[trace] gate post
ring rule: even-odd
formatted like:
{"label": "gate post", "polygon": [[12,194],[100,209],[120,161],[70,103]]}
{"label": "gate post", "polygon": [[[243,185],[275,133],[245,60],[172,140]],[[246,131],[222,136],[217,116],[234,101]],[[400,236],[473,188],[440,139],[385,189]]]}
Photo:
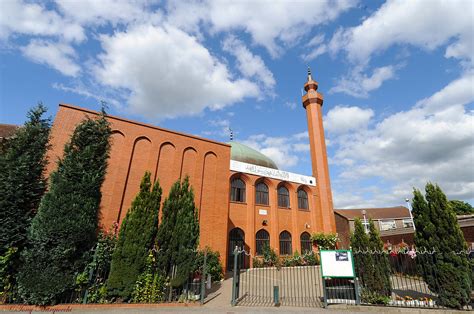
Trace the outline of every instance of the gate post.
{"label": "gate post", "polygon": [[358,277],[355,277],[354,282],[355,293],[356,301],[356,305],[360,305],[361,303],[361,301],[359,291],[359,281]]}
{"label": "gate post", "polygon": [[234,306],[237,304],[237,300],[239,297],[239,281],[240,271],[238,275],[238,258],[239,254],[238,247],[237,245],[234,250],[234,266],[233,273],[232,292],[232,296],[231,305]]}
{"label": "gate post", "polygon": [[326,283],[326,278],[322,277],[323,289],[323,298],[324,302],[323,307],[326,308],[327,308],[328,302],[327,290]]}
{"label": "gate post", "polygon": [[204,304],[205,292],[206,271],[206,264],[207,254],[207,250],[204,250],[204,257],[202,274],[201,283],[201,298],[200,302],[202,306]]}

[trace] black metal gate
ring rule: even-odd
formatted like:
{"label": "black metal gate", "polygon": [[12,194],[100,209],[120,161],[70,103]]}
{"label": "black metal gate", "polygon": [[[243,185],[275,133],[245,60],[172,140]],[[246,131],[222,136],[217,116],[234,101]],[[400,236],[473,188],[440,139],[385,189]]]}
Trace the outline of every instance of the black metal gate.
{"label": "black metal gate", "polygon": [[[245,235],[242,229],[238,228],[235,228],[230,231],[229,235],[228,264],[227,270],[232,271],[234,267],[234,255],[233,253],[235,248],[238,247],[239,250],[245,250]],[[245,254],[240,254],[238,258],[238,268],[241,269],[247,268],[246,258]]]}

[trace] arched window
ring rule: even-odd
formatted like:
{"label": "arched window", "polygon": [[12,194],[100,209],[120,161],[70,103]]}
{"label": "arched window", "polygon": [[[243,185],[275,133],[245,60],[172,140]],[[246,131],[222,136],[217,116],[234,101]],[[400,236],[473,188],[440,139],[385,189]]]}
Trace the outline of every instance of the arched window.
{"label": "arched window", "polygon": [[239,178],[236,178],[231,181],[231,201],[238,202],[245,202],[245,195],[246,189],[244,181]]}
{"label": "arched window", "polygon": [[289,232],[285,231],[284,231],[282,232],[281,232],[279,237],[280,245],[280,255],[291,255],[292,253],[292,244],[291,235]]}
{"label": "arched window", "polygon": [[257,255],[261,255],[263,254],[263,250],[265,246],[269,246],[270,242],[270,238],[269,234],[266,230],[262,229],[256,233],[256,253]]}
{"label": "arched window", "polygon": [[304,254],[312,251],[312,242],[310,236],[311,235],[307,232],[304,232],[300,235],[301,249],[302,254]]}
{"label": "arched window", "polygon": [[256,204],[264,205],[268,205],[269,203],[268,188],[266,184],[262,182],[256,185]]}
{"label": "arched window", "polygon": [[278,189],[278,205],[279,207],[288,208],[290,207],[289,194],[289,193],[288,189],[284,186],[280,186]]}
{"label": "arched window", "polygon": [[304,189],[299,189],[298,192],[298,208],[301,209],[308,209],[308,197],[306,191],[302,190]]}

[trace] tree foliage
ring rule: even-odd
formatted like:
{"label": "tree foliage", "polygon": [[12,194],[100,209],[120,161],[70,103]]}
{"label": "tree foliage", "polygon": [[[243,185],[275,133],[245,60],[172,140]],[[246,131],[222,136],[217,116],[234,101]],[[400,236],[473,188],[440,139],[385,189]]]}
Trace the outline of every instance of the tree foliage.
{"label": "tree foliage", "polygon": [[367,233],[360,219],[355,218],[355,230],[351,237],[351,246],[354,252],[354,264],[356,273],[360,280],[363,287],[362,296],[363,301],[368,302],[373,302],[373,300],[382,300],[391,294],[390,269],[388,258],[383,251],[383,243],[373,221],[369,219],[369,231]]}
{"label": "tree foliage", "polygon": [[152,186],[150,172],[146,172],[140,184],[140,190],[133,202],[122,223],[119,234],[117,245],[112,258],[110,275],[107,284],[110,295],[120,297],[126,300],[130,298],[135,288],[135,284],[139,276],[144,270],[147,260],[149,252],[153,247],[156,237],[158,229],[158,217],[161,200],[162,190],[157,180]]}
{"label": "tree foliage", "polygon": [[171,188],[168,198],[164,202],[161,223],[158,232],[157,241],[160,253],[157,260],[158,266],[165,274],[172,275],[173,268],[176,268],[176,273],[171,283],[174,286],[180,286],[188,279],[189,275],[193,268],[199,237],[199,233],[198,212],[194,202],[194,194],[189,182],[189,178],[185,176],[184,180],[175,182]]}
{"label": "tree foliage", "polygon": [[373,221],[370,218],[369,223],[369,249],[373,252],[374,262],[374,278],[373,285],[371,288],[372,291],[379,295],[387,296],[391,296],[391,283],[390,281],[391,269],[387,254],[383,249],[383,242],[380,237],[380,235]]}
{"label": "tree foliage", "polygon": [[421,272],[431,291],[438,293],[438,304],[454,308],[460,308],[468,304],[470,299],[472,274],[466,254],[467,246],[453,210],[441,188],[429,182],[425,188],[425,198],[419,190],[414,189],[414,197],[412,202],[414,221],[416,227],[415,242],[418,250],[434,251],[434,254],[419,254],[418,256]]}
{"label": "tree foliage", "polygon": [[109,142],[111,130],[103,112],[98,119],[85,118],[75,129],[69,142],[65,145],[63,159],[58,161],[57,169],[51,174],[49,191],[42,198],[37,214],[32,221],[28,235],[28,245],[23,254],[24,262],[19,274],[19,292],[26,302],[41,305],[58,302],[63,294],[74,288],[76,274],[82,272],[90,258],[89,254],[96,243],[97,234],[99,206],[101,199],[101,186],[105,176],[110,147]]}
{"label": "tree foliage", "polygon": [[456,215],[461,215],[474,214],[474,207],[470,204],[466,202],[458,200],[450,200],[449,203],[451,207],[454,211]]}
{"label": "tree foliage", "polygon": [[[25,245],[28,228],[37,209],[46,187],[46,180],[44,176],[44,172],[47,162],[46,158],[51,122],[50,118],[43,118],[47,108],[40,104],[28,112],[28,120],[23,127],[18,129],[14,135],[3,148],[0,154],[0,257],[4,257],[5,263],[0,284],[0,293],[7,293],[15,284],[15,277],[18,270],[19,257]],[[9,289],[5,289],[7,285]]]}

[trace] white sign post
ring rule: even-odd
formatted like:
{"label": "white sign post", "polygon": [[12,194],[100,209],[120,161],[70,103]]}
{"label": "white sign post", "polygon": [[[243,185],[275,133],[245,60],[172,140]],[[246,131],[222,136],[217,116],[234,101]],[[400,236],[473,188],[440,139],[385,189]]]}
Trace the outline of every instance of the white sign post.
{"label": "white sign post", "polygon": [[320,250],[320,256],[322,273],[322,277],[341,278],[353,278],[355,277],[353,260],[352,251],[348,250]]}

